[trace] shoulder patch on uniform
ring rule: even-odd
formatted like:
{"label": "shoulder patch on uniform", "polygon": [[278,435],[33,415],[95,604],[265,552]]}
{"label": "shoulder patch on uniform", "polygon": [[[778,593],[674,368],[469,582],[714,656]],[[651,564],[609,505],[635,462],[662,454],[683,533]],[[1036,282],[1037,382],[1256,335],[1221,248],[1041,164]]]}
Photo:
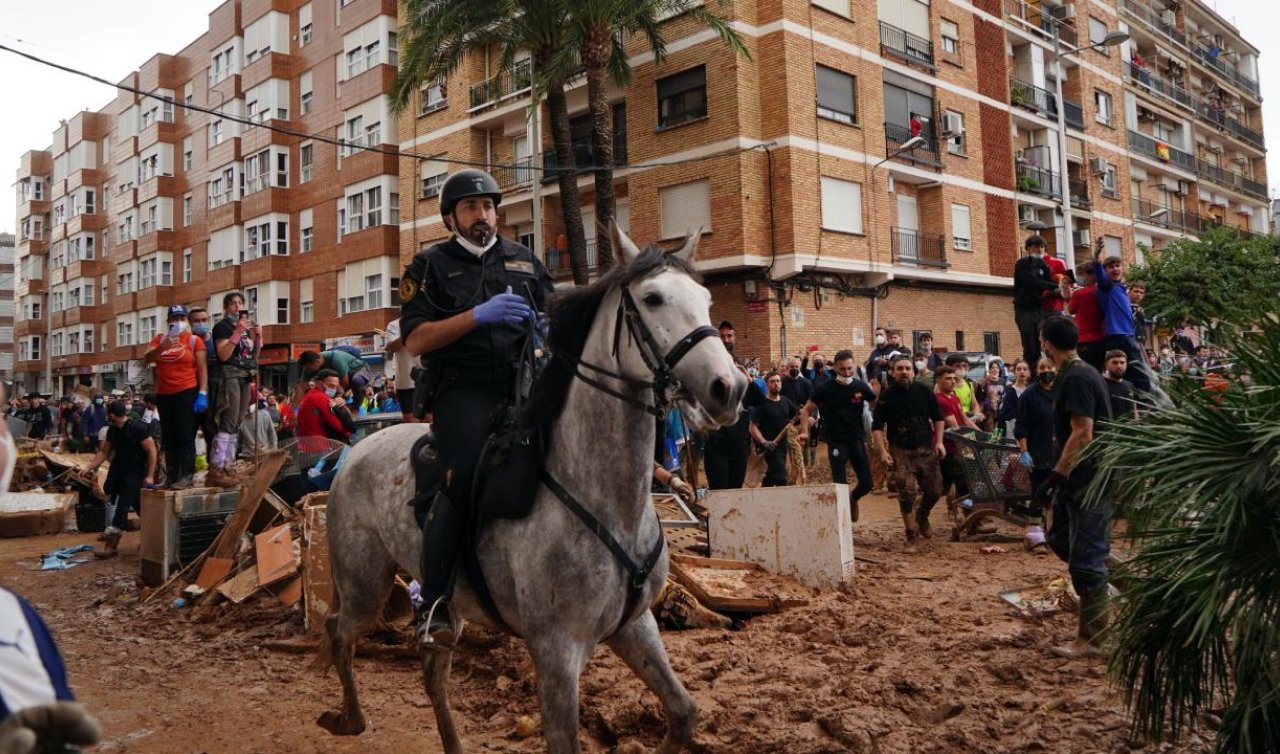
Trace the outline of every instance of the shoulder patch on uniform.
{"label": "shoulder patch on uniform", "polygon": [[514,271],[532,275],[534,272],[534,267],[532,261],[514,260],[504,260],[504,269],[508,271]]}
{"label": "shoulder patch on uniform", "polygon": [[413,298],[418,293],[418,284],[411,278],[406,276],[401,279],[399,290],[401,301],[407,301]]}

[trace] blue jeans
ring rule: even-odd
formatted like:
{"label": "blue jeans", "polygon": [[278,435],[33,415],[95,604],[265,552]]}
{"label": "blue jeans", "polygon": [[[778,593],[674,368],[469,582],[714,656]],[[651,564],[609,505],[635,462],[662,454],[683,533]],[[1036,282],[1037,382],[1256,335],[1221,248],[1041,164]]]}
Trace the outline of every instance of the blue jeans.
{"label": "blue jeans", "polygon": [[1062,484],[1054,501],[1052,525],[1047,535],[1047,542],[1056,555],[1067,564],[1074,588],[1081,594],[1106,586],[1110,574],[1106,562],[1110,549],[1112,510],[1110,503],[1103,502],[1085,507],[1079,498],[1083,496],[1088,480],[1080,480],[1074,473],[1071,478]]}

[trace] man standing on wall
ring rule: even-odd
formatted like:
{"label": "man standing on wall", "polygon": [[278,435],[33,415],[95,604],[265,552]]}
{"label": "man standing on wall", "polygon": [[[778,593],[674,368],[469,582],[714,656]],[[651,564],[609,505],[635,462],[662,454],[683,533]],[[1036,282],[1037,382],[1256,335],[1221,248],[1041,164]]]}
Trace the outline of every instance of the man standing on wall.
{"label": "man standing on wall", "polygon": [[1024,242],[1026,254],[1014,264],[1014,294],[1013,298],[1015,321],[1019,331],[1023,352],[1023,359],[1029,363],[1034,363],[1039,360],[1040,351],[1038,330],[1044,318],[1044,304],[1046,292],[1058,290],[1058,284],[1054,282],[1052,270],[1043,258],[1047,245],[1045,239],[1038,235],[1033,235]]}

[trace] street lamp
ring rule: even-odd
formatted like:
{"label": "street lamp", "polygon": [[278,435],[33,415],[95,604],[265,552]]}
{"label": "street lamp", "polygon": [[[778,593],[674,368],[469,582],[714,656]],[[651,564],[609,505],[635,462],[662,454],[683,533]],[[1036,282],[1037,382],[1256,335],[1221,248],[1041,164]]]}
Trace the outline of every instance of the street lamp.
{"label": "street lamp", "polygon": [[1064,221],[1065,249],[1063,257],[1068,269],[1074,269],[1075,264],[1073,230],[1073,216],[1069,188],[1065,112],[1063,88],[1065,74],[1062,65],[1062,57],[1091,49],[1116,46],[1128,40],[1130,36],[1128,32],[1120,30],[1107,33],[1102,39],[1089,45],[1060,50],[1059,26],[1060,20],[1053,23],[1053,43],[1058,139],[1058,150],[1060,181],[1059,189]]}
{"label": "street lamp", "polygon": [[[871,167],[868,173],[868,182],[872,188],[873,194],[871,204],[871,228],[868,238],[875,233],[876,225],[876,185],[874,181],[874,171],[886,162],[925,143],[925,139],[919,135],[914,135]],[[878,327],[878,297],[872,297],[872,327]],[[873,271],[877,264],[875,246],[874,241],[869,241],[869,257]]]}

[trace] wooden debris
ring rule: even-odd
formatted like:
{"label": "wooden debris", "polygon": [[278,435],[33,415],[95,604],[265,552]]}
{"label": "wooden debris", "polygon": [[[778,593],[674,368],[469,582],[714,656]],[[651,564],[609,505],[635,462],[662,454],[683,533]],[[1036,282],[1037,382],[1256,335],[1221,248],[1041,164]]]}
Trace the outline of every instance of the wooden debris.
{"label": "wooden debris", "polygon": [[326,528],[327,498],[308,497],[304,510],[303,527],[304,555],[303,560],[303,583],[305,606],[305,628],[314,631],[321,630],[329,613],[333,587]]}
{"label": "wooden debris", "polygon": [[0,537],[21,537],[60,533],[65,528],[69,513],[73,522],[77,497],[75,493],[57,494],[22,492],[6,493],[0,492]]}
{"label": "wooden debris", "polygon": [[205,559],[204,565],[196,579],[196,585],[207,592],[213,589],[228,575],[234,566],[234,560],[230,558],[225,558],[210,556]]}
{"label": "wooden debris", "polygon": [[284,524],[258,534],[254,539],[256,562],[261,585],[265,586],[273,584],[297,573],[299,563],[295,560],[290,524]]}
{"label": "wooden debris", "polygon": [[276,585],[272,590],[279,601],[286,607],[290,607],[295,604],[302,598],[303,582],[301,576],[295,576],[281,585]]}
{"label": "wooden debris", "polygon": [[788,579],[774,575],[758,564],[742,561],[674,555],[670,557],[671,577],[686,588],[705,606],[718,612],[759,613],[776,613],[786,608],[807,605],[809,600],[798,596],[808,590]]}
{"label": "wooden debris", "polygon": [[213,557],[230,558],[236,554],[239,548],[241,538],[247,530],[251,520],[263,496],[283,466],[287,458],[287,452],[280,450],[265,454],[261,463],[249,484],[245,487],[237,507],[212,546],[211,553]]}
{"label": "wooden debris", "polygon": [[219,586],[216,591],[235,604],[241,603],[260,588],[257,564],[249,566],[234,577]]}

